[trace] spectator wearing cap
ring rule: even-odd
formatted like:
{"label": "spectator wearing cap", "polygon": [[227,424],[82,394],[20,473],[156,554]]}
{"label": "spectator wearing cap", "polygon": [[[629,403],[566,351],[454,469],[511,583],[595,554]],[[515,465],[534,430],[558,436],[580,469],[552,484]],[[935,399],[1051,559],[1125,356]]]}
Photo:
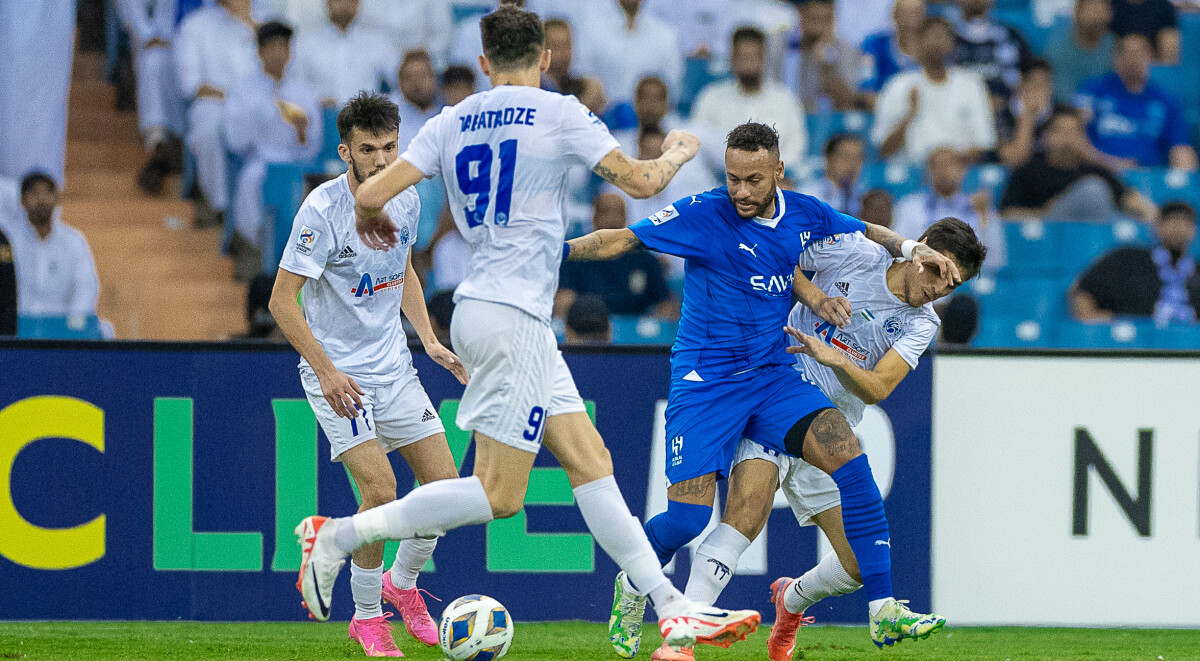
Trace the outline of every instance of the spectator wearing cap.
{"label": "spectator wearing cap", "polygon": [[1111,0],[1075,0],[1073,21],[1061,23],[1049,38],[1045,50],[1045,58],[1053,65],[1055,101],[1059,103],[1069,103],[1080,84],[1086,80],[1104,75],[1110,70],[1114,52],[1115,39],[1109,28],[1112,20]]}
{"label": "spectator wearing cap", "polygon": [[1056,109],[1046,123],[1042,135],[1044,151],[1032,156],[1028,162],[1014,169],[1000,202],[1001,217],[1013,219],[1034,218],[1099,222],[1111,220],[1121,210],[1140,220],[1150,221],[1156,214],[1153,204],[1134,189],[1128,188],[1109,170],[1086,159],[1090,149],[1079,112],[1072,108],[1063,106]]}
{"label": "spectator wearing cap", "polygon": [[824,173],[820,179],[813,180],[800,187],[798,192],[812,196],[828,204],[841,213],[858,217],[862,211],[862,197],[866,190],[859,179],[864,165],[864,146],[860,137],[850,134],[841,134],[830,138],[826,143],[824,150]]}
{"label": "spectator wearing cap", "polygon": [[446,106],[454,106],[475,92],[476,77],[472,69],[463,65],[451,65],[444,70],[441,77],[441,87],[443,100]]}
{"label": "spectator wearing cap", "polygon": [[236,230],[235,245],[230,246],[235,258],[235,275],[244,281],[253,277],[261,268],[263,187],[268,163],[307,162],[316,157],[322,142],[322,125],[318,96],[288,65],[291,55],[292,30],[282,22],[270,21],[259,27],[257,37],[260,65],[257,70],[239,80],[231,89],[225,111],[225,134],[230,150],[244,158],[236,184],[234,221]]}
{"label": "spectator wearing cap", "polygon": [[893,76],[903,71],[915,70],[919,67],[916,58],[923,23],[927,15],[925,0],[896,0],[892,10],[892,29],[877,32],[867,37],[862,46],[864,54],[864,73],[860,88],[868,100],[867,105],[873,107],[876,96]]}
{"label": "spectator wearing cap", "polygon": [[984,81],[978,74],[947,63],[955,45],[951,22],[939,17],[930,17],[924,20],[917,54],[921,69],[896,74],[884,87],[877,100],[875,120],[871,135],[882,156],[915,165],[923,163],[935,148],[948,146],[967,153],[970,161],[977,161],[987,151],[995,148],[997,138],[994,115]]}
{"label": "spectator wearing cap", "polygon": [[1106,158],[1110,166],[1119,169],[1135,167],[1170,167],[1189,171],[1197,169],[1197,153],[1189,143],[1189,132],[1179,101],[1168,92],[1150,80],[1150,68],[1153,58],[1151,42],[1141,33],[1130,33],[1118,38],[1111,74],[1083,82],[1076,95],[1075,103],[1088,117],[1088,136],[1092,143]]}
{"label": "spectator wearing cap", "polygon": [[[603,85],[603,89],[615,105],[631,102],[637,81],[649,75],[660,77],[676,97],[681,90],[684,67],[684,59],[675,27],[642,10],[642,0],[596,0],[593,4],[616,3],[622,11],[604,21],[598,13],[595,22],[586,25],[592,36],[576,44],[577,66],[584,74],[597,77]],[[575,25],[577,33],[581,26]]]}
{"label": "spectator wearing cap", "polygon": [[1170,64],[1178,63],[1180,54],[1181,40],[1176,7],[1170,0],[1112,0],[1112,29],[1119,38],[1129,34],[1139,34],[1147,38],[1160,61]]}
{"label": "spectator wearing cap", "polygon": [[167,176],[182,169],[183,107],[171,52],[175,29],[176,4],[174,0],[117,0],[116,9],[129,35],[136,82],[139,130],[149,157],[139,174],[138,185],[144,192],[154,195],[160,194]]}
{"label": "spectator wearing cap", "polygon": [[1069,294],[1073,315],[1078,319],[1086,321],[1104,321],[1119,316],[1152,317],[1159,325],[1194,323],[1200,310],[1200,270],[1195,259],[1188,252],[1196,237],[1196,211],[1188,204],[1176,202],[1164,205],[1154,226],[1157,243],[1154,247],[1130,246],[1118,248],[1102,257],[1079,277]]}
{"label": "spectator wearing cap", "polygon": [[82,233],[60,219],[58,189],[53,179],[45,172],[35,172],[24,176],[20,188],[20,197],[26,223],[11,227],[12,256],[16,274],[18,310],[21,316],[86,316],[95,314],[99,290],[99,283],[90,246]]}
{"label": "spectator wearing cap", "polygon": [[[663,267],[654,255],[646,251],[631,251],[613,260],[586,262],[568,261],[562,265],[555,308],[559,315],[564,314],[578,297],[587,293],[601,296],[611,314],[640,316],[653,313],[664,303],[668,303],[671,295],[663,273]],[[596,196],[592,225],[595,230],[624,228],[627,224],[626,207],[623,197],[610,193]]]}
{"label": "spectator wearing cap", "polygon": [[1002,226],[991,209],[992,202],[988,193],[978,192],[968,195],[963,189],[968,164],[966,156],[951,148],[942,147],[934,150],[927,159],[927,173],[930,184],[926,189],[903,197],[896,204],[893,230],[905,237],[919,239],[930,225],[945,217],[954,217],[969,225],[988,249],[988,259],[984,269],[992,273],[1006,264],[1005,239]]}
{"label": "spectator wearing cap", "polygon": [[302,32],[296,37],[294,46],[295,60],[293,64],[299,77],[316,93],[324,107],[340,107],[361,90],[378,92],[383,82],[394,85],[399,59],[388,36],[359,20],[360,0],[327,0],[327,19],[320,27]]}
{"label": "spectator wearing cap", "polygon": [[414,50],[405,53],[399,68],[399,91],[388,97],[400,108],[400,125],[397,146],[398,153],[403,153],[410,141],[427,120],[439,113],[440,107],[436,102],[438,80],[429,53],[423,50]]}
{"label": "spectator wearing cap", "polygon": [[752,27],[741,27],[732,34],[730,69],[733,75],[731,80],[713,82],[703,89],[693,105],[691,121],[703,130],[722,136],[747,121],[761,122],[774,127],[779,134],[780,158],[787,167],[796,167],[802,162],[808,139],[802,106],[788,88],[766,77],[766,41],[763,31]]}
{"label": "spectator wearing cap", "polygon": [[566,314],[565,322],[566,334],[566,344],[574,346],[604,346],[612,344],[612,325],[608,310],[603,298],[593,294],[586,294],[573,300]]}
{"label": "spectator wearing cap", "polygon": [[[228,205],[226,148],[223,139],[226,97],[238,81],[255,73],[260,67],[256,54],[256,36],[250,0],[218,0],[215,4],[202,7],[188,14],[180,25],[174,44],[174,56],[182,96],[188,103],[186,145],[196,159],[197,180],[206,204],[197,207],[197,225],[206,226],[218,223]],[[217,213],[211,218],[207,208]]]}
{"label": "spectator wearing cap", "polygon": [[858,89],[861,76],[862,54],[857,44],[844,41],[835,30],[835,5],[833,0],[803,0],[798,5],[799,25],[789,41],[783,62],[783,81],[809,112],[816,113],[851,109],[860,106]]}
{"label": "spectator wearing cap", "polygon": [[1003,108],[1017,91],[1021,72],[1033,55],[1026,41],[1015,29],[994,20],[991,15],[995,0],[960,0],[962,19],[956,29],[954,63],[979,75],[986,81],[990,93],[996,100],[996,105]]}

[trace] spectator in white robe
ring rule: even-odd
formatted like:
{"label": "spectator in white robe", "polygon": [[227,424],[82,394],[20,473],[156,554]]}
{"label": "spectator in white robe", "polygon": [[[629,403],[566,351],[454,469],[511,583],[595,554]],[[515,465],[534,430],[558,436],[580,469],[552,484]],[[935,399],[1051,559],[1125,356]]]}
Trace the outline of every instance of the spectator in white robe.
{"label": "spectator in white robe", "polygon": [[294,46],[294,64],[298,76],[314,90],[325,107],[340,107],[361,91],[378,92],[383,82],[394,88],[396,72],[399,65],[399,55],[385,34],[367,25],[359,18],[360,0],[327,0],[328,20],[319,28],[298,34]]}
{"label": "spectator in white robe", "polygon": [[441,68],[446,66],[454,30],[451,3],[446,0],[363,0],[361,12],[362,20],[380,30],[392,40],[395,52],[400,53],[423,49],[429,53],[436,67]]}
{"label": "spectator in white robe", "polygon": [[667,85],[673,98],[679,98],[684,70],[684,57],[675,27],[640,9],[643,0],[596,0],[597,3],[610,2],[618,3],[621,11],[618,17],[600,20],[586,26],[572,25],[573,32],[577,38],[575,46],[578,70],[582,74],[598,78],[614,105],[632,101],[637,82],[648,75],[659,76]]}

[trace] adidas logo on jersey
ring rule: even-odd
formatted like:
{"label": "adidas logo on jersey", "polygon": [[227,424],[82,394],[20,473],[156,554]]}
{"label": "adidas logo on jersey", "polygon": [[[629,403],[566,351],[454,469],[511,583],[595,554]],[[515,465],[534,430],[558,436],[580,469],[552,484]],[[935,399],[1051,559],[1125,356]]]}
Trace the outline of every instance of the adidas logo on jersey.
{"label": "adidas logo on jersey", "polygon": [[835,287],[841,292],[843,296],[849,296],[850,285],[848,282],[840,281],[835,283]]}
{"label": "adidas logo on jersey", "polygon": [[352,258],[357,256],[357,254],[351,246],[347,245],[338,255],[337,258],[341,259],[344,258]]}
{"label": "adidas logo on jersey", "polygon": [[428,408],[424,410],[424,412],[421,421],[423,423],[428,422],[432,420],[436,417],[434,413]]}

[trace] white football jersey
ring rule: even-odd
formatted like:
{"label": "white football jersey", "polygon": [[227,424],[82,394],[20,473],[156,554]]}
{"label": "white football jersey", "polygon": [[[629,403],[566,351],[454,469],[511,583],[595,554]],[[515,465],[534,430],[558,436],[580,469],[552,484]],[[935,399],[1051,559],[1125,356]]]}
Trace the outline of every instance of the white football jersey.
{"label": "white football jersey", "polygon": [[[311,330],[334,365],[363,385],[386,386],[415,371],[400,318],[404,281],[409,251],[416,240],[420,206],[419,197],[414,190],[408,189],[387,203],[384,209],[399,227],[399,246],[388,251],[369,250],[358,237],[355,225],[355,201],[348,184],[348,175],[344,174],[314,189],[305,200],[294,221],[291,236],[280,262],[280,268],[309,278],[302,290],[302,308]],[[302,357],[300,367],[309,366]]]}
{"label": "white football jersey", "polygon": [[472,247],[471,272],[456,290],[455,299],[469,298],[514,306],[545,321],[550,321],[562,253],[565,229],[564,210],[567,188],[565,179],[570,165],[581,163],[591,169],[619,145],[601,121],[573,96],[566,96],[532,87],[504,85],[473,95],[426,122],[401,157],[429,177],[441,174],[445,180],[449,205],[460,233]]}
{"label": "white football jersey", "polygon": [[[803,304],[797,304],[790,313],[789,324],[807,334],[815,336],[839,350],[861,368],[871,371],[890,349],[895,349],[911,367],[916,368],[920,356],[933,340],[940,322],[930,303],[916,309],[897,298],[887,287],[887,269],[895,261],[883,247],[857,232],[836,235],[809,247],[801,256],[799,265],[802,270],[815,272],[811,281],[827,295],[845,297],[851,302],[852,312],[850,323],[842,330],[827,322]],[[819,364],[809,356],[797,353],[797,369],[803,372],[807,380],[818,386],[843,413],[852,426],[860,421],[865,404],[842,386],[832,369]]]}

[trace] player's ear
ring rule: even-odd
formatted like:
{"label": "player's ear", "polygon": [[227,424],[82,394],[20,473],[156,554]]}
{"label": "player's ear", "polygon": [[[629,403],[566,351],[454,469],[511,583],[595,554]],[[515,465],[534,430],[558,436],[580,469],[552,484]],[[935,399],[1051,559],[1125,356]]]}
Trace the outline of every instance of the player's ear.
{"label": "player's ear", "polygon": [[478,61],[479,65],[482,72],[486,77],[491,77],[490,65],[485,55],[478,55]]}
{"label": "player's ear", "polygon": [[337,149],[338,156],[346,163],[349,164],[351,161],[351,152],[349,146],[343,142],[339,142]]}
{"label": "player's ear", "polygon": [[543,73],[547,72],[551,62],[552,52],[548,49],[543,49],[539,62],[539,70]]}
{"label": "player's ear", "polygon": [[785,166],[784,162],[780,159],[777,163],[775,170],[775,175],[777,180],[781,180],[785,178]]}

